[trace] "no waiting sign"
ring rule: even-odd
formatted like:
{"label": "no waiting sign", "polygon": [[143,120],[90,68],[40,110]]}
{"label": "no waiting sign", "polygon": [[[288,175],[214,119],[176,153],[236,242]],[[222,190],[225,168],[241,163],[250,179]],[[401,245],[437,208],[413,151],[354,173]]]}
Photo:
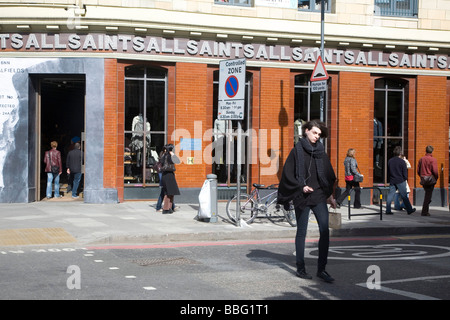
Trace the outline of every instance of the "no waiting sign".
{"label": "no waiting sign", "polygon": [[224,60],[220,62],[219,69],[219,86],[218,109],[218,119],[223,120],[244,120],[245,92],[245,84],[246,62],[245,58],[241,59]]}

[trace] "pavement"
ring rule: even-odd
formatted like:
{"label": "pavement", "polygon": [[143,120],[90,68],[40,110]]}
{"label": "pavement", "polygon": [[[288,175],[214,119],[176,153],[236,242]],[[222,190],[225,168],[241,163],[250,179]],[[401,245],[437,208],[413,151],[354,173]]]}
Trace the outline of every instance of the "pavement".
{"label": "pavement", "polygon": [[[155,210],[156,201],[130,201],[114,204],[85,204],[82,199],[68,201],[44,201],[20,204],[6,203],[0,204],[0,247],[52,244],[70,244],[78,246],[132,244],[158,244],[176,242],[226,241],[233,240],[295,239],[296,228],[284,223],[272,223],[266,218],[257,218],[252,224],[237,226],[228,219],[225,209],[226,202],[218,202],[217,223],[198,219],[198,203],[186,204],[178,204],[179,208],[172,214],[163,214]],[[412,234],[450,234],[450,213],[448,207],[430,207],[430,216],[420,216],[420,206],[416,212],[408,216],[405,211],[394,211],[394,215],[385,215],[384,211],[380,221],[379,206],[365,206],[361,209],[351,209],[352,218],[348,219],[348,206],[343,206],[336,211],[341,213],[341,228],[330,230],[332,237],[373,236],[390,236]],[[312,214],[309,223],[307,237],[319,237],[318,226]],[[352,216],[361,213],[371,213],[372,215]]]}

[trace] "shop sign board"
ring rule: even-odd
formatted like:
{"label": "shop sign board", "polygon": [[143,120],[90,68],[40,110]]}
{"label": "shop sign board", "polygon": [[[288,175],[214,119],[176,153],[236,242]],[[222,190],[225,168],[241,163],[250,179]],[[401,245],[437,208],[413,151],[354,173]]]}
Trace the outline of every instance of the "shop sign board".
{"label": "shop sign board", "polygon": [[245,96],[245,84],[246,62],[246,58],[239,59],[221,60],[219,67],[219,86],[218,109],[218,120],[244,120]]}

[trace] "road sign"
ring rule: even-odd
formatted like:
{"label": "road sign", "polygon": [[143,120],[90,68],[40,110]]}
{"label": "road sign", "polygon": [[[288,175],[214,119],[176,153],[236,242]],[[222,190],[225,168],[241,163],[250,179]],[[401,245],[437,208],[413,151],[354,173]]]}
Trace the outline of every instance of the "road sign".
{"label": "road sign", "polygon": [[310,80],[311,82],[318,81],[326,80],[330,77],[329,76],[327,72],[322,59],[320,55],[317,60],[312,74]]}
{"label": "road sign", "polygon": [[311,82],[311,92],[315,92],[326,91],[327,89],[327,80],[322,80],[318,81],[315,81]]}
{"label": "road sign", "polygon": [[219,63],[219,88],[218,111],[218,120],[244,120],[245,92],[245,84],[246,62],[245,58],[241,59],[224,60]]}

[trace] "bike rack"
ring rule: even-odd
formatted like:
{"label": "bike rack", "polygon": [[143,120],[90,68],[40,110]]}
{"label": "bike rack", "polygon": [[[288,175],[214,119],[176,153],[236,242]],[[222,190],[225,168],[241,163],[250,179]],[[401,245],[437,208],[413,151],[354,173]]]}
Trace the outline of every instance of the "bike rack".
{"label": "bike rack", "polygon": [[[380,218],[381,221],[382,219],[382,202],[383,197],[382,196],[382,192],[380,188],[378,187],[364,187],[364,189],[373,189],[371,190],[377,189],[379,192],[380,196],[379,209],[379,213],[361,213],[355,214],[351,214],[351,192],[352,192],[354,188],[351,189],[349,194],[347,198],[348,198],[348,219],[351,220],[351,216],[356,216],[373,215],[377,215],[379,214]],[[363,187],[360,188],[363,189]]]}

